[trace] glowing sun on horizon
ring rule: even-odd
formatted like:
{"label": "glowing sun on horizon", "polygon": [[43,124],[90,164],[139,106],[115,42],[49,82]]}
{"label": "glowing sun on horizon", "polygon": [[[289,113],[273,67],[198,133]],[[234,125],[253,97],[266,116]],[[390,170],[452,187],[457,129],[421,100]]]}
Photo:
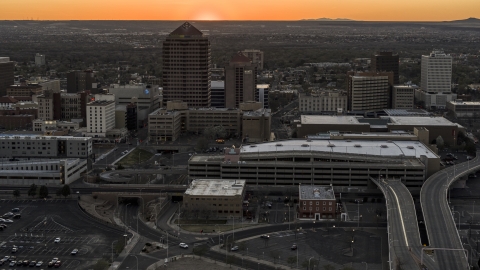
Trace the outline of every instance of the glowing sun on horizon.
{"label": "glowing sun on horizon", "polygon": [[209,21],[222,20],[221,16],[218,14],[212,11],[200,11],[192,18],[195,20],[202,20]]}

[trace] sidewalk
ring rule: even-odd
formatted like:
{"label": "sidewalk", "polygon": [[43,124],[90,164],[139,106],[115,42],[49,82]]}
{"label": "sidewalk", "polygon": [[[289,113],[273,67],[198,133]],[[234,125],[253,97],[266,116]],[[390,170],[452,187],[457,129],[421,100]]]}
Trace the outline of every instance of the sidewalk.
{"label": "sidewalk", "polygon": [[[126,245],[122,251],[117,257],[110,267],[107,269],[111,270],[114,270],[119,269],[120,266],[131,251],[137,244],[140,239],[140,235],[139,235],[134,231],[130,229],[127,227],[128,232],[132,234],[134,236],[128,240]],[[121,220],[114,215],[113,214],[113,218],[116,224],[120,226],[125,227]]]}

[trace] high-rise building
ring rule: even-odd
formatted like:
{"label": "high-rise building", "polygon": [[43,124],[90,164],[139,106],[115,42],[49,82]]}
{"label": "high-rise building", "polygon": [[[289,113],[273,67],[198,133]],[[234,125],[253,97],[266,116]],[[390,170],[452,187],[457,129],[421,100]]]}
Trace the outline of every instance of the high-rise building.
{"label": "high-rise building", "polygon": [[210,107],[211,103],[211,88],[210,84],[211,76],[211,51],[209,38],[188,22],[185,23],[169,34],[169,35],[163,43],[163,60],[162,64],[163,68],[162,72],[163,92],[165,101],[180,100],[187,102],[189,107],[201,108],[204,107]]}
{"label": "high-rise building", "polygon": [[347,72],[347,78],[348,110],[353,111],[376,111],[391,108],[391,89],[393,82],[393,72]]}
{"label": "high-rise building", "polygon": [[422,90],[427,92],[444,93],[451,93],[452,63],[452,57],[442,51],[434,51],[428,55],[422,55],[421,66],[421,86]]}
{"label": "high-rise building", "polygon": [[225,108],[238,108],[240,103],[251,101],[255,101],[256,81],[256,76],[257,66],[247,57],[241,53],[237,53],[231,60],[228,66],[225,67]]}
{"label": "high-rise building", "polygon": [[261,70],[263,70],[264,62],[264,55],[263,51],[252,49],[247,49],[240,52],[252,60],[252,63],[256,64],[258,69]]}
{"label": "high-rise building", "polygon": [[263,108],[269,108],[269,101],[268,97],[269,95],[270,85],[268,84],[257,84],[256,87],[255,97],[255,101],[259,102],[263,104]]}
{"label": "high-rise building", "polygon": [[5,96],[6,94],[7,87],[14,84],[14,64],[10,59],[9,57],[0,57],[0,96]]}
{"label": "high-rise building", "polygon": [[89,91],[84,91],[77,93],[56,93],[51,90],[46,90],[43,95],[37,95],[39,119],[46,120],[52,120],[71,121],[83,119],[83,123],[80,125],[84,126],[86,121],[86,105],[89,101]]}
{"label": "high-rise building", "polygon": [[86,70],[84,71],[70,71],[67,75],[67,92],[70,93],[75,93],[87,90],[92,90],[92,86],[94,78],[93,77],[93,72],[90,70]]}
{"label": "high-rise building", "polygon": [[110,130],[115,128],[115,101],[111,100],[111,101],[102,100],[98,101],[97,100],[87,104],[87,133],[93,137],[106,137],[106,133]]}
{"label": "high-rise building", "polygon": [[46,56],[39,53],[38,52],[35,56],[35,65],[38,66],[45,66],[46,62],[45,57]]}
{"label": "high-rise building", "polygon": [[392,52],[377,52],[372,56],[371,61],[371,68],[373,72],[393,72],[393,83],[395,84],[399,84],[399,55]]}

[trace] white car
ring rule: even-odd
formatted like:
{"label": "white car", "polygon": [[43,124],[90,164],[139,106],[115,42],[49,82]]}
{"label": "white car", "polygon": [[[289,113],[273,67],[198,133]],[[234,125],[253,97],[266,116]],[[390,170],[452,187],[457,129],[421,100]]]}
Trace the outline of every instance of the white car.
{"label": "white car", "polygon": [[55,263],[60,259],[56,258],[53,258],[52,261],[54,263]]}
{"label": "white car", "polygon": [[43,265],[43,261],[40,261],[36,263],[36,267],[41,267]]}
{"label": "white car", "polygon": [[59,238],[55,238],[54,243],[59,243],[61,239]]}
{"label": "white car", "polygon": [[189,246],[185,243],[181,243],[178,245],[182,248],[183,248],[187,249],[188,247]]}
{"label": "white car", "polygon": [[6,219],[2,222],[9,223],[13,223],[14,221],[10,219]]}
{"label": "white car", "polygon": [[74,249],[73,251],[72,249],[71,255],[76,255],[78,253],[78,249]]}

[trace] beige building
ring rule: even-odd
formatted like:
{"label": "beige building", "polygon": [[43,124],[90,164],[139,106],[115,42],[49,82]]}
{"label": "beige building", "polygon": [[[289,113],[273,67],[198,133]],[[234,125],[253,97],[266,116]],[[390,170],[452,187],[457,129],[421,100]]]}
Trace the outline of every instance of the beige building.
{"label": "beige building", "polygon": [[447,104],[447,109],[453,112],[455,116],[455,117],[459,118],[470,117],[479,117],[480,115],[480,102],[476,101],[477,102],[471,102],[459,100],[455,101],[449,101]]}
{"label": "beige building", "polygon": [[53,91],[44,91],[46,92],[42,95],[37,96],[38,106],[38,118],[44,120],[54,120],[54,100],[53,95],[54,95]]}
{"label": "beige building", "polygon": [[390,108],[390,95],[391,87],[393,84],[393,72],[347,72],[347,84],[348,104],[347,109],[351,111],[377,111]]}
{"label": "beige building", "polygon": [[301,93],[299,95],[299,111],[310,112],[342,112],[347,110],[348,98],[346,91],[336,91],[326,90],[324,91],[317,91],[310,94],[309,95]]}
{"label": "beige building", "polygon": [[7,87],[6,91],[6,95],[9,96],[26,96],[39,95],[43,93],[43,89],[41,85],[37,84],[24,84],[26,85],[21,84],[19,85],[12,85]]}
{"label": "beige building", "polygon": [[263,51],[252,49],[247,49],[240,52],[252,60],[253,63],[257,65],[257,67],[259,70],[263,70],[264,62],[264,55]]}
{"label": "beige building", "polygon": [[262,104],[257,102],[241,103],[239,109],[211,108],[189,108],[185,102],[173,101],[167,103],[167,107],[158,109],[149,115],[149,135],[151,142],[169,140],[175,141],[182,132],[191,132],[202,133],[207,127],[216,126],[223,126],[230,135],[242,135],[249,134],[249,139],[253,141],[264,141],[270,137],[270,129],[271,117],[269,109],[260,109]]}
{"label": "beige building", "polygon": [[107,131],[115,128],[115,101],[109,101],[99,100],[101,101],[96,100],[87,104],[87,135],[94,137],[107,137]]}
{"label": "beige building", "polygon": [[413,109],[414,107],[415,90],[419,88],[418,87],[413,85],[395,85],[394,87],[393,85],[392,96],[392,109]]}
{"label": "beige building", "polygon": [[233,180],[211,179],[194,179],[190,184],[183,196],[183,204],[184,210],[191,212],[197,212],[200,217],[204,215],[210,217],[225,218],[229,218],[233,217],[238,218],[243,216],[243,199],[245,195],[245,190],[246,180]]}
{"label": "beige building", "polygon": [[78,122],[59,121],[53,120],[47,120],[37,119],[32,122],[33,131],[40,131],[44,132],[53,131],[72,131],[77,130],[81,127],[80,126]]}

